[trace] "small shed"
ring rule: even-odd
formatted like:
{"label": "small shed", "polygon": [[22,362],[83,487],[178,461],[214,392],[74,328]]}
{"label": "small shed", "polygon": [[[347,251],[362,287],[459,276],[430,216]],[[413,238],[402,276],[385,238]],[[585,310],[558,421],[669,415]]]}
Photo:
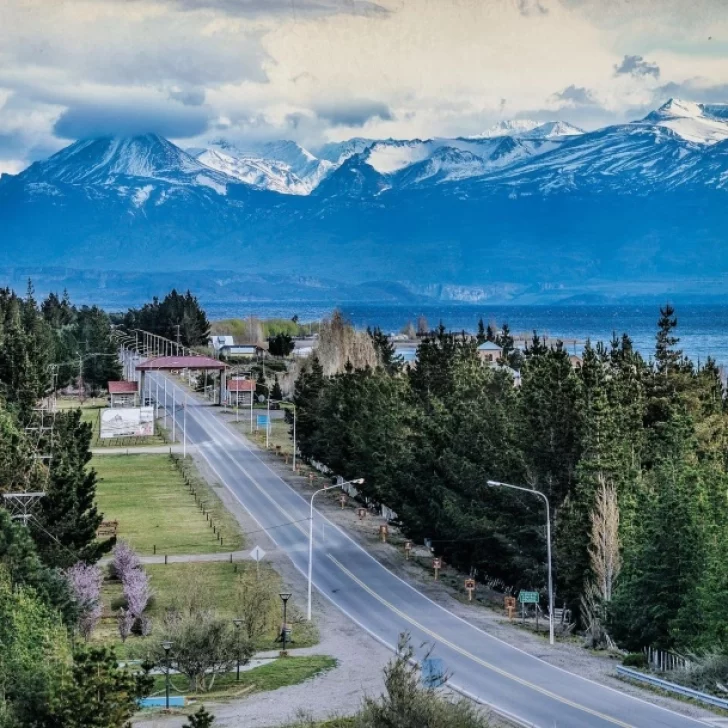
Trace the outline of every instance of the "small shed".
{"label": "small shed", "polygon": [[502,348],[494,342],[486,341],[477,347],[478,355],[483,362],[497,362],[502,356]]}
{"label": "small shed", "polygon": [[233,379],[228,382],[226,390],[227,398],[227,406],[236,407],[250,406],[251,400],[256,390],[256,384],[255,380],[249,379]]}
{"label": "small shed", "polygon": [[108,381],[108,389],[110,397],[110,404],[111,408],[136,407],[138,402],[138,383],[135,381]]}

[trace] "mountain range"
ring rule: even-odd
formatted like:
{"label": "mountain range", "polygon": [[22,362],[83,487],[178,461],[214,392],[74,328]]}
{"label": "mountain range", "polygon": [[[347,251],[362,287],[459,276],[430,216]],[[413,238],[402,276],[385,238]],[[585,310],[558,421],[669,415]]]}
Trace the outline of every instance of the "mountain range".
{"label": "mountain range", "polygon": [[[155,134],[126,138],[107,137],[77,141],[46,160],[37,161],[18,174],[0,176],[0,253],[6,270],[53,266],[139,275],[211,270],[214,281],[233,281],[220,295],[238,296],[246,281],[266,276],[298,283],[271,287],[274,296],[328,295],[351,284],[361,299],[412,296],[453,300],[554,301],[593,296],[612,299],[650,291],[657,297],[677,293],[721,297],[727,268],[728,105],[671,100],[642,119],[587,132],[562,121],[539,122],[523,120],[502,122],[476,136],[405,140],[356,138],[308,150],[290,140],[244,145],[217,138],[201,147],[184,149]],[[266,295],[258,285],[255,296]]]}

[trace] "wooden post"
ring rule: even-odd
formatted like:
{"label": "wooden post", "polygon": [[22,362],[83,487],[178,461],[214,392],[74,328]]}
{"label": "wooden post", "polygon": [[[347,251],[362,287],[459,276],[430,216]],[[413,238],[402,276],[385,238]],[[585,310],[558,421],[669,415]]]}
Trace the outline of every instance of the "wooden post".
{"label": "wooden post", "polygon": [[471,578],[467,578],[465,581],[465,589],[467,590],[469,597],[469,601],[472,601],[473,597],[473,593],[475,590],[475,580]]}
{"label": "wooden post", "polygon": [[386,543],[387,539],[388,531],[388,526],[385,524],[379,526],[379,532],[380,538],[383,543]]}
{"label": "wooden post", "polygon": [[404,549],[405,555],[406,560],[409,560],[413,545],[412,541],[408,540],[406,540],[404,545]]}

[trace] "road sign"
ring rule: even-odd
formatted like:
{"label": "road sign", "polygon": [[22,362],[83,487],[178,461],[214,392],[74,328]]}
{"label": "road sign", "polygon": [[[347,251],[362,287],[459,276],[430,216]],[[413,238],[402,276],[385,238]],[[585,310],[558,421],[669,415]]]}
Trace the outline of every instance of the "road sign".
{"label": "road sign", "polygon": [[469,596],[469,601],[472,601],[472,596],[475,589],[475,580],[472,578],[465,578],[465,588],[468,592]]}
{"label": "road sign", "polygon": [[257,426],[260,427],[268,426],[270,424],[269,419],[267,415],[257,415],[256,420],[257,418]]}
{"label": "road sign", "polygon": [[266,553],[263,549],[258,546],[256,546],[250,553],[251,558],[258,562],[263,559]]}
{"label": "road sign", "polygon": [[259,564],[260,562],[266,554],[264,550],[257,545],[250,553],[251,558],[256,561],[256,574],[259,574]]}
{"label": "road sign", "polygon": [[421,678],[422,682],[425,687],[441,687],[445,682],[445,670],[442,658],[427,658],[422,661],[421,670]]}
{"label": "road sign", "polygon": [[518,599],[521,604],[531,603],[538,604],[539,602],[539,593],[530,591],[520,591]]}

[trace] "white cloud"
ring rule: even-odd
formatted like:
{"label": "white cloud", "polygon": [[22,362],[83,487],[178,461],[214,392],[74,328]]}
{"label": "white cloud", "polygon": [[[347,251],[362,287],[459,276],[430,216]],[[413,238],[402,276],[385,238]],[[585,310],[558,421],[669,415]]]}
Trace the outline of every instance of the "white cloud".
{"label": "white cloud", "polygon": [[147,126],[179,139],[217,134],[253,138],[293,137],[307,144],[356,135],[408,137],[475,133],[506,117],[563,118],[588,126],[624,120],[625,116],[654,102],[668,88],[717,94],[728,81],[728,18],[721,0],[692,0],[689,8],[680,0],[331,0],[26,0],[22,3],[0,2],[0,141],[0,159],[29,160],[61,144],[53,129],[66,135],[109,132],[127,133]]}

